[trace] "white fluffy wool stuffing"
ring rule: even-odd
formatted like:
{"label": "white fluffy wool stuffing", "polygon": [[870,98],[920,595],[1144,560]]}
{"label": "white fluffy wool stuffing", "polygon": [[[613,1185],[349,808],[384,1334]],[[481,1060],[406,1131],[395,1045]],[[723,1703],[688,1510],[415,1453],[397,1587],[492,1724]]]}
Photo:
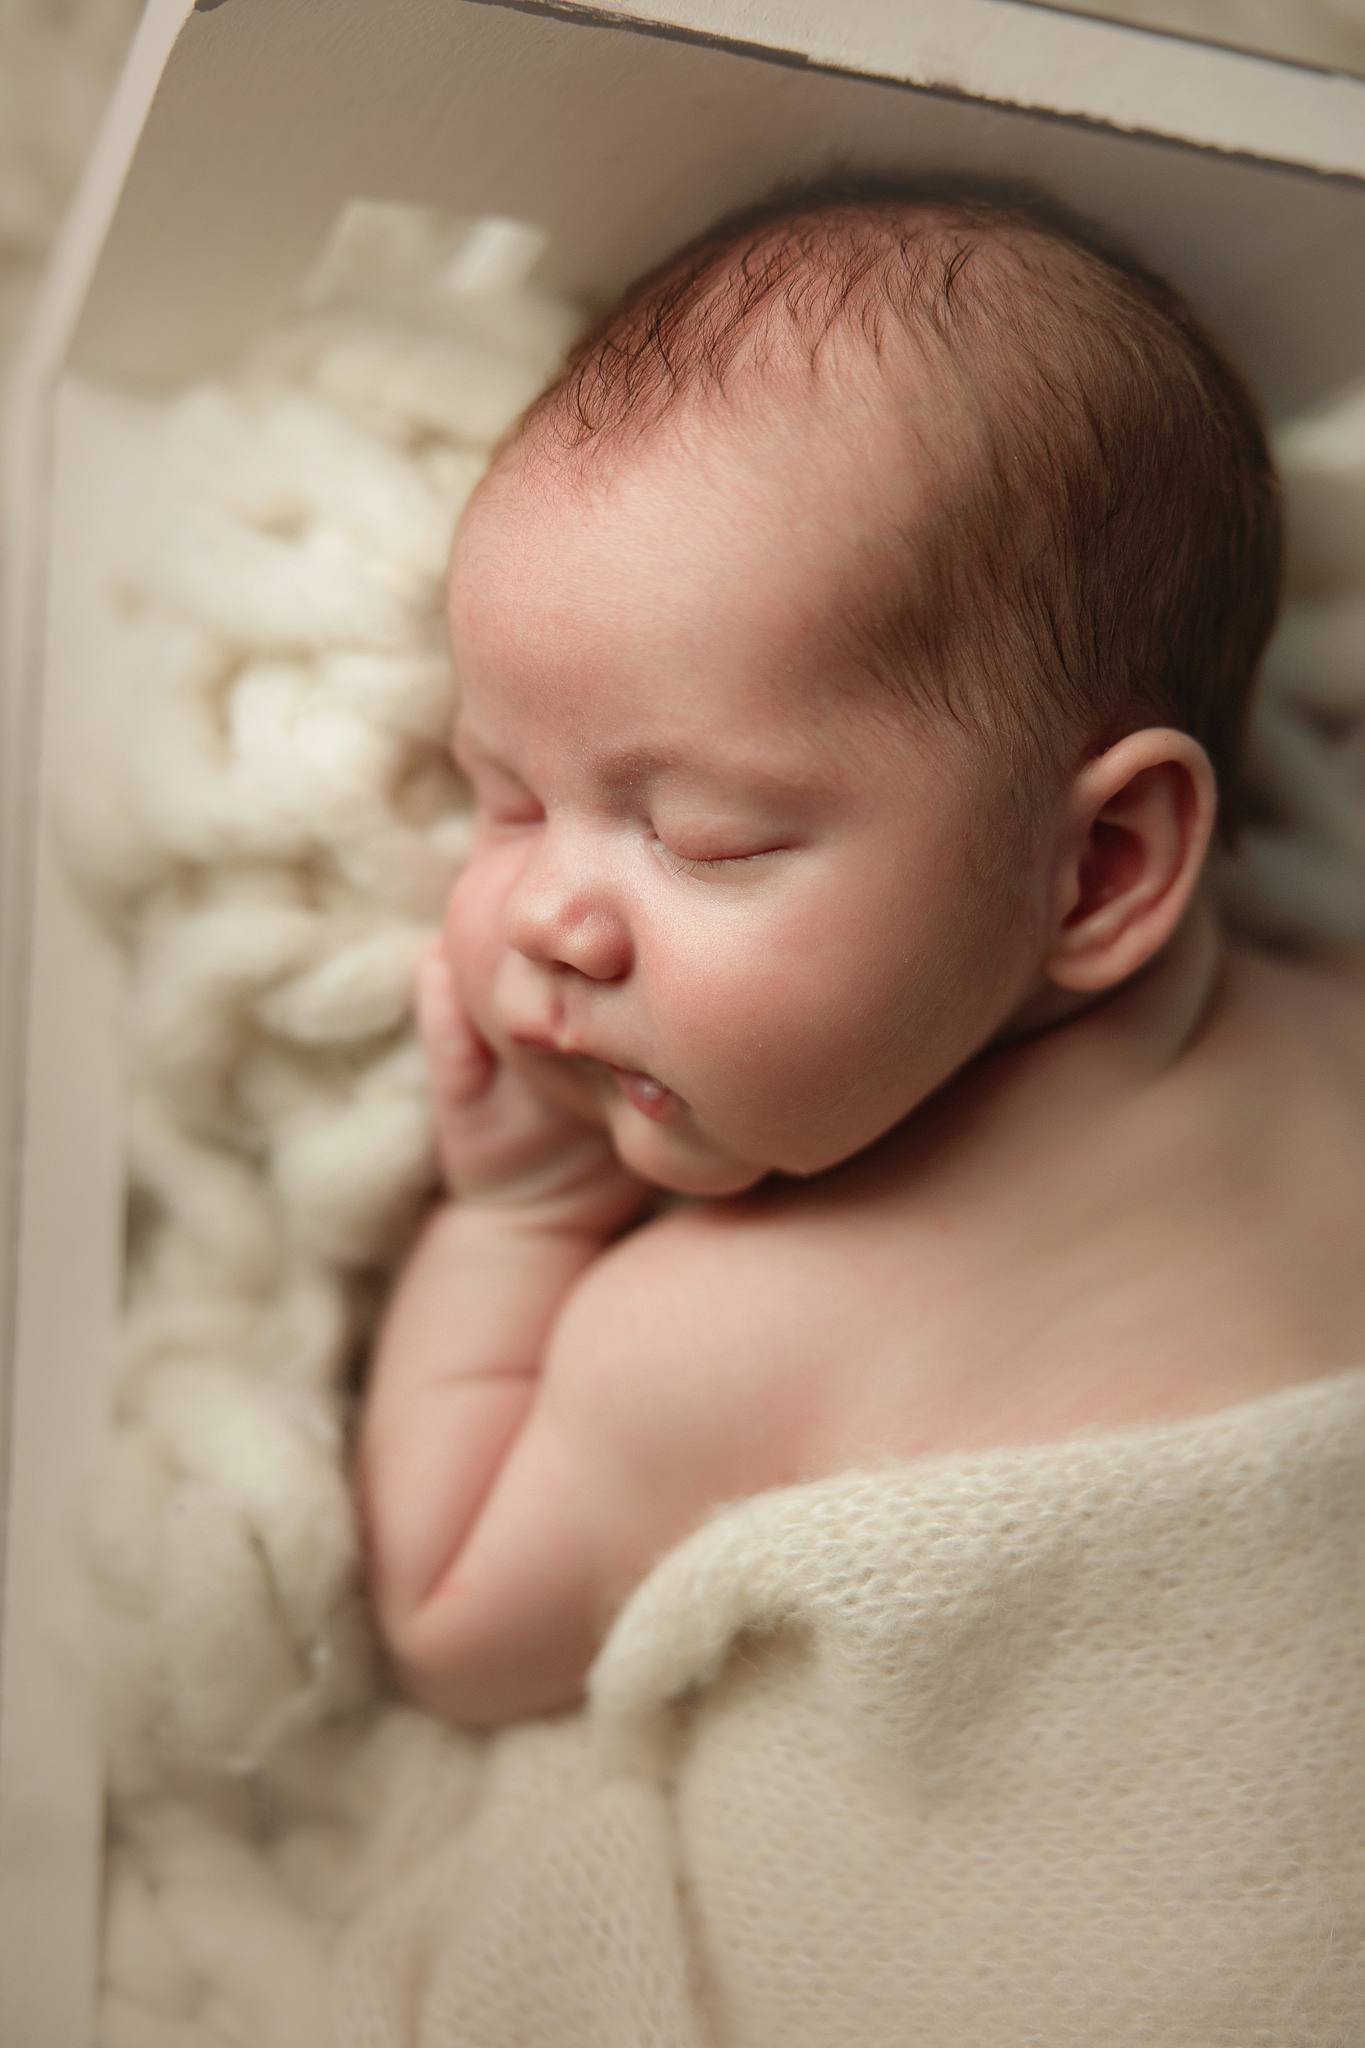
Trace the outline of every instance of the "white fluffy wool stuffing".
{"label": "white fluffy wool stuffing", "polygon": [[542,384],[582,315],[522,288],[535,238],[487,223],[470,239],[457,226],[361,207],[344,226],[320,275],[333,298],[376,276],[375,250],[417,245],[427,313],[408,298],[405,328],[320,310],[269,339],[231,387],[197,387],[170,401],[150,429],[145,497],[129,517],[103,699],[117,707],[121,744],[92,725],[99,761],[72,763],[64,837],[69,860],[127,957],[131,1204],[128,1308],[112,1438],[96,1490],[91,1549],[107,1624],[112,1783],[128,1793],[177,1768],[242,1773],[261,1761],[285,1730],[368,1699],[371,1677],[342,1454],[343,1376],[362,1341],[375,1285],[398,1254],[432,1172],[423,1064],[407,1024],[413,958],[442,905],[466,838],[460,786],[446,755],[452,686],[443,646],[441,583],[453,521],[497,434]]}
{"label": "white fluffy wool stuffing", "polygon": [[[144,500],[130,521],[110,649],[123,741],[67,812],[68,855],[128,962],[127,1051],[131,1102],[129,1297],[111,1435],[93,1494],[89,1550],[102,1618],[111,1802],[104,2036],[107,2046],[292,2041],[315,2000],[328,1932],[392,1874],[386,1842],[411,1846],[422,1825],[403,1800],[441,1744],[456,1788],[479,1746],[378,1697],[342,1457],[349,1370],[432,1173],[424,1074],[407,1018],[412,957],[437,915],[466,843],[463,790],[443,750],[455,688],[442,646],[440,583],[452,522],[500,430],[543,382],[583,316],[525,282],[535,243],[521,230],[358,208],[314,279],[312,309],[266,340],[231,385],[198,386],[169,401],[149,428]],[[1341,610],[1322,590],[1288,620],[1255,742],[1265,821],[1223,883],[1234,918],[1269,935],[1365,939],[1365,844],[1356,746],[1365,698]],[[1306,437],[1296,455],[1304,530],[1347,487]],[[1302,573],[1323,576],[1310,546]]]}

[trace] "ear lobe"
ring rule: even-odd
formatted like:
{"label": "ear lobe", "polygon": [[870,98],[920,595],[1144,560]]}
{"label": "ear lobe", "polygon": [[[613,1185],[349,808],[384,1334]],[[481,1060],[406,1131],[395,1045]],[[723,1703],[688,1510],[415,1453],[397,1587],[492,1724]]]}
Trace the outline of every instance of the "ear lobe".
{"label": "ear lobe", "polygon": [[1066,906],[1059,919],[1045,969],[1052,982],[1067,991],[1097,993],[1116,986],[1146,964],[1166,943],[1181,918],[1200,875],[1211,834],[1216,798],[1213,773],[1204,750],[1187,735],[1150,730],[1127,737],[1087,770],[1076,791],[1088,822],[1062,881]]}

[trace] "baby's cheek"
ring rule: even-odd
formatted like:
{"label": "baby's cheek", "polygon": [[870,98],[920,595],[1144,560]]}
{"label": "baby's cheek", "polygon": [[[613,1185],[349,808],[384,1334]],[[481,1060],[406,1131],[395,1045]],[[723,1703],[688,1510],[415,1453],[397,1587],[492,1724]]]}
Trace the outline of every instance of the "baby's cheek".
{"label": "baby's cheek", "polygon": [[790,1057],[789,1039],[800,1045],[806,1041],[810,1002],[798,953],[793,960],[753,946],[731,950],[712,946],[674,978],[670,1009],[685,1021],[684,1042],[707,1065],[722,1063],[737,1079],[756,1080],[774,1063]]}
{"label": "baby's cheek", "polygon": [[731,975],[715,957],[698,965],[690,981],[680,981],[660,1004],[660,1014],[668,1018],[668,1051],[673,1061],[663,1074],[692,1105],[714,1135],[732,1141],[744,1157],[764,1149],[776,1106],[790,1099],[785,1075],[791,1061],[787,1039],[794,1023],[779,1000],[764,1000],[741,971]]}
{"label": "baby's cheek", "polygon": [[[744,1156],[772,1147],[774,1134],[800,1133],[805,1147],[840,1156],[901,1112],[903,1043],[869,963],[858,961],[859,972],[846,972],[831,940],[769,952],[741,963],[742,971],[727,971],[733,963],[716,961],[699,984],[707,1000],[692,1011],[685,1043],[710,1083],[706,1096]],[[891,1099],[883,1114],[889,1066]]]}

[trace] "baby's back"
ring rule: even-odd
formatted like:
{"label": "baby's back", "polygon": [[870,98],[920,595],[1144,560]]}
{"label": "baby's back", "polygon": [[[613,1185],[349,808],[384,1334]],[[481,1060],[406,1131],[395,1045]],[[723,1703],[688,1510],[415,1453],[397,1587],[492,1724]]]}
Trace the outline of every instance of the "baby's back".
{"label": "baby's back", "polygon": [[[1228,948],[1219,996],[1197,1038],[1167,1070],[1091,1093],[1068,1085],[1064,1061],[1027,1122],[994,1147],[973,1134],[993,1125],[965,1091],[949,1090],[942,1108],[821,1181],[672,1213],[645,1230],[660,1237],[648,1261],[685,1298],[707,1302],[720,1343],[696,1368],[710,1388],[720,1497],[881,1458],[1047,1440],[1088,1425],[1113,1426],[1198,1414],[1365,1362],[1365,959],[1309,964]],[[741,1361],[733,1349],[737,1331],[753,1334]]]}

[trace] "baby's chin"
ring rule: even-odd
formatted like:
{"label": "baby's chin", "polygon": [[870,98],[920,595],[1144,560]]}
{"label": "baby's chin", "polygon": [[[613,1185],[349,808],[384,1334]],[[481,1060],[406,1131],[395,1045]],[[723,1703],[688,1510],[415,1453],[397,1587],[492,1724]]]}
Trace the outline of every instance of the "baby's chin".
{"label": "baby's chin", "polygon": [[624,1148],[618,1146],[618,1155],[626,1165],[640,1177],[669,1192],[701,1199],[719,1199],[738,1196],[749,1192],[768,1177],[770,1169],[717,1160],[694,1159],[683,1162],[675,1169],[671,1164],[653,1163],[646,1167],[627,1157]]}
{"label": "baby's chin", "polygon": [[723,1198],[744,1194],[766,1179],[772,1169],[730,1156],[695,1130],[685,1131],[656,1125],[627,1109],[625,1116],[604,1113],[601,1118],[622,1164],[642,1179],[669,1192],[697,1198]]}

